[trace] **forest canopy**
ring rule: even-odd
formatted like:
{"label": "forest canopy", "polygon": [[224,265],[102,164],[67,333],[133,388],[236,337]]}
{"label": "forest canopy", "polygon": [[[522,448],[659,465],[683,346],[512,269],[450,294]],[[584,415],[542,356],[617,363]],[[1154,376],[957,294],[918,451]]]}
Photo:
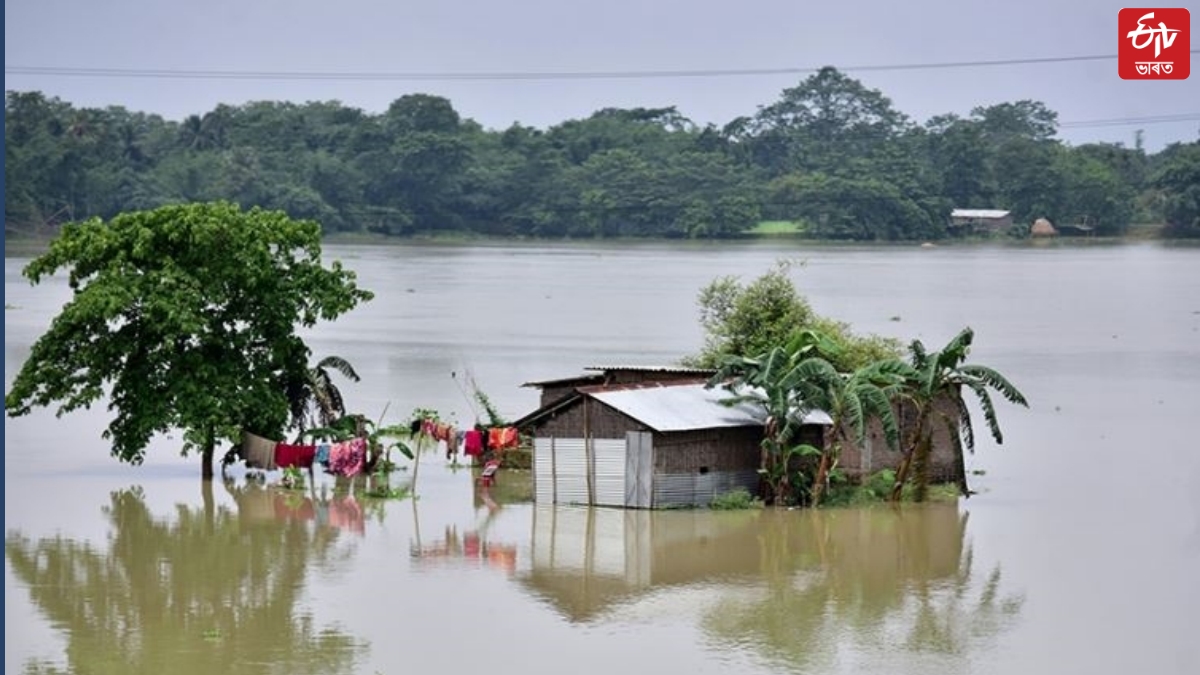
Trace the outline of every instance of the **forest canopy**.
{"label": "forest canopy", "polygon": [[765,220],[798,221],[811,237],[854,240],[927,240],[953,235],[951,208],[1010,210],[1017,229],[1043,217],[1058,225],[1083,225],[1097,235],[1120,235],[1133,223],[1169,224],[1173,235],[1200,235],[1200,141],[1177,143],[1155,153],[1119,144],[1069,145],[1057,138],[1058,115],[1041,103],[1027,100],[977,107],[965,116],[946,114],[919,124],[894,107],[890,98],[833,68],[827,68],[782,91],[778,99],[722,126],[695,124],[674,108],[605,109],[543,129],[516,124],[498,131],[461,117],[447,98],[423,94],[403,95],[378,115],[332,101],[304,103],[258,102],[217,108],[176,121],[119,107],[81,108],[38,92],[6,92],[5,220],[7,232],[38,232],[68,222],[179,203],[224,200],[318,221],[325,232],[370,232],[394,235],[473,233],[498,236],[714,238],[740,235]]}

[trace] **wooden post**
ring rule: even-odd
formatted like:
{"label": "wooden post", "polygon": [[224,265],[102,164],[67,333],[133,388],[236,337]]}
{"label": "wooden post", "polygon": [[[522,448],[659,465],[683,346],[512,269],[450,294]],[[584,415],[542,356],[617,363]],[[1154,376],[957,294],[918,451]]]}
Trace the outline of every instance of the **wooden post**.
{"label": "wooden post", "polygon": [[594,488],[594,463],[592,448],[592,437],[590,428],[589,405],[589,400],[585,397],[583,401],[583,421],[585,461],[585,473],[588,497],[588,505],[592,507],[595,503]]}
{"label": "wooden post", "polygon": [[558,504],[558,491],[557,493],[558,480],[556,458],[555,436],[550,436],[551,467],[552,504]]}

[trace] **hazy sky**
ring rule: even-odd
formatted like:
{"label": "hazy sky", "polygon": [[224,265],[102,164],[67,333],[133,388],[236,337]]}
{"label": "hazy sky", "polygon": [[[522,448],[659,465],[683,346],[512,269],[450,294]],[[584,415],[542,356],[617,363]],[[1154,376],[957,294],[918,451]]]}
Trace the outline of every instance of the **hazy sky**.
{"label": "hazy sky", "polygon": [[[1118,79],[1116,60],[935,70],[853,72],[852,66],[1116,54],[1116,17],[1123,3],[1104,0],[1011,0],[1007,2],[959,0],[873,0],[819,3],[796,0],[614,0],[583,2],[576,0],[208,0],[5,0],[5,64],[12,66],[291,72],[533,72],[796,68],[833,64],[889,96],[897,108],[920,121],[944,112],[967,113],[974,106],[1028,98],[1046,102],[1065,124],[1186,113],[1188,122],[1071,126],[1060,135],[1073,143],[1100,140],[1131,142],[1136,128],[1143,127],[1148,148],[1200,136],[1200,72],[1183,81],[1131,82]],[[447,96],[461,114],[494,129],[516,122],[543,127],[606,107],[675,106],[695,122],[723,124],[771,102],[804,75],[652,79],[504,81],[221,80],[21,75],[5,73],[6,90],[41,90],[81,106],[121,105],[177,119],[224,104],[257,100],[336,100],[377,113],[402,94],[420,92]],[[1189,3],[1194,30],[1200,7]]]}

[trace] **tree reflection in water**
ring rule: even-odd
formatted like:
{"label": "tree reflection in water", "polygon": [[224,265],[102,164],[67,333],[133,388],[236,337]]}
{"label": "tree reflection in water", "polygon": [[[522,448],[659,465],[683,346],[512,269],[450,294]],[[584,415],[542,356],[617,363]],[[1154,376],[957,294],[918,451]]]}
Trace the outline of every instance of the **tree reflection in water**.
{"label": "tree reflection in water", "polygon": [[837,662],[872,668],[895,666],[908,658],[930,655],[953,658],[952,669],[961,669],[1019,615],[1024,597],[1001,594],[1001,573],[998,564],[981,579],[976,578],[972,550],[965,537],[968,515],[953,507],[932,505],[908,510],[836,510],[798,514],[763,512],[759,540],[764,585],[755,597],[723,600],[705,616],[704,627],[716,642],[753,648],[771,660],[809,669],[830,667]]}
{"label": "tree reflection in water", "polygon": [[[61,537],[32,540],[18,532],[6,535],[6,553],[14,574],[29,590],[32,601],[67,638],[66,667],[71,672],[104,673],[349,673],[366,646],[337,631],[317,627],[312,616],[295,608],[310,564],[329,564],[337,551],[338,528],[313,527],[300,518],[260,518],[265,498],[271,511],[274,491],[255,486],[233,489],[238,511],[215,506],[209,482],[202,508],[178,504],[174,519],[157,518],[148,510],[140,487],[114,492],[103,510],[113,529],[107,549]],[[26,667],[28,673],[60,672],[58,665],[31,661]]]}
{"label": "tree reflection in water", "polygon": [[732,649],[790,667],[828,667],[861,659],[885,659],[860,671],[893,670],[896,661],[930,654],[955,658],[958,667],[1014,620],[1023,605],[1020,597],[1001,595],[999,567],[982,579],[976,578],[971,549],[966,543],[968,515],[955,505],[931,504],[895,510],[890,508],[854,509],[656,512],[543,505],[535,508],[532,568],[518,581],[572,623],[620,622],[624,612],[650,611],[657,617],[664,608],[675,607],[691,616],[699,614],[702,629],[722,652]]}

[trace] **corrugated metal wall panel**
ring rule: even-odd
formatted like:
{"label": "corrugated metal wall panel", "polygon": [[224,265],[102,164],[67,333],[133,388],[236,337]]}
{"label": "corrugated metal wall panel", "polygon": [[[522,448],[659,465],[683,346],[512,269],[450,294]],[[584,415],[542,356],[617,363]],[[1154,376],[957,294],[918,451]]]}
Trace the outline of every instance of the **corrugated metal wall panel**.
{"label": "corrugated metal wall panel", "polygon": [[757,471],[753,470],[740,471],[679,474],[659,474],[655,476],[654,489],[654,503],[656,507],[685,506],[706,506],[717,496],[741,487],[756,495],[759,479]]}
{"label": "corrugated metal wall panel", "polygon": [[650,508],[652,504],[651,486],[654,468],[652,444],[652,434],[644,432],[628,432],[626,438],[625,497],[625,506],[635,508]]}
{"label": "corrugated metal wall panel", "polygon": [[588,504],[587,459],[584,448],[584,440],[580,438],[565,439],[557,437],[554,442],[557,477],[557,504]]}
{"label": "corrugated metal wall panel", "polygon": [[603,506],[624,506],[625,500],[626,439],[593,439],[592,444],[595,475],[595,504]]}
{"label": "corrugated metal wall panel", "polygon": [[534,487],[535,503],[542,504],[550,504],[554,502],[553,486],[553,459],[551,455],[552,438],[534,438]]}

